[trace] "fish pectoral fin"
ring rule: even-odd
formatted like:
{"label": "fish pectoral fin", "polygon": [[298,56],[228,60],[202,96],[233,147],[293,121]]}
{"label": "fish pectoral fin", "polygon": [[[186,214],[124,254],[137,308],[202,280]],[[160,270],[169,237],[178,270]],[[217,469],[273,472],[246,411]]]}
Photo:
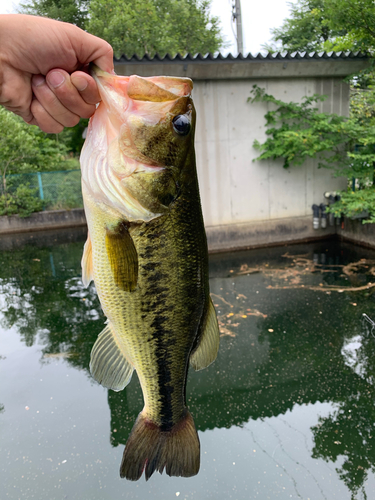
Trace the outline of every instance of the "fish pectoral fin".
{"label": "fish pectoral fin", "polygon": [[117,226],[115,230],[107,230],[106,237],[106,248],[115,283],[122,291],[132,292],[136,287],[138,279],[138,255],[134,243],[130,234],[129,233],[126,223],[122,222]]}
{"label": "fish pectoral fin", "polygon": [[105,387],[117,391],[121,391],[127,386],[131,379],[134,369],[126,356],[124,348],[118,341],[113,331],[113,326],[109,323],[99,335],[91,351],[90,368],[91,374],[96,381]]}
{"label": "fish pectoral fin", "polygon": [[84,246],[83,254],[81,262],[82,272],[82,281],[84,286],[87,287],[93,279],[93,272],[92,249],[92,245],[89,233],[88,234],[87,239]]}
{"label": "fish pectoral fin", "polygon": [[219,347],[220,336],[216,313],[214,306],[210,297],[207,312],[204,319],[204,323],[202,328],[203,332],[196,348],[190,356],[190,362],[193,368],[197,371],[207,367],[216,359]]}

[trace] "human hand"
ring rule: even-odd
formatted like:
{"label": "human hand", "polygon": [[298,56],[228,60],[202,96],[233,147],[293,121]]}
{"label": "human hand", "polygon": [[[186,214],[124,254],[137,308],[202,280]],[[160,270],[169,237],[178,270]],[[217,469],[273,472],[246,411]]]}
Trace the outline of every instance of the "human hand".
{"label": "human hand", "polygon": [[52,133],[61,132],[65,126],[73,126],[78,123],[80,117],[90,117],[95,110],[95,104],[100,101],[99,93],[95,82],[91,76],[82,71],[88,63],[93,62],[103,70],[109,72],[113,71],[113,51],[108,43],[83,31],[76,26],[45,18],[18,14],[14,15],[0,15],[0,104],[9,110],[21,116],[27,123],[37,125],[45,132]]}

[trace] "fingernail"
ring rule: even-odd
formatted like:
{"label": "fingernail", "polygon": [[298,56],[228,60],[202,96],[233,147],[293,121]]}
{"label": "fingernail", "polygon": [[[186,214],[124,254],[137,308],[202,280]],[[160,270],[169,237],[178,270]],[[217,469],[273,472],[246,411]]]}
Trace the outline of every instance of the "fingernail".
{"label": "fingernail", "polygon": [[65,78],[63,74],[57,71],[55,71],[53,72],[48,74],[47,78],[48,84],[55,88],[59,87],[65,80]]}
{"label": "fingernail", "polygon": [[42,85],[45,81],[45,78],[41,75],[33,75],[32,80],[32,85],[36,87],[38,87]]}
{"label": "fingernail", "polygon": [[74,76],[76,77],[72,78],[72,82],[77,89],[77,90],[81,92],[85,90],[86,89],[88,85],[88,81],[84,78],[78,76]]}

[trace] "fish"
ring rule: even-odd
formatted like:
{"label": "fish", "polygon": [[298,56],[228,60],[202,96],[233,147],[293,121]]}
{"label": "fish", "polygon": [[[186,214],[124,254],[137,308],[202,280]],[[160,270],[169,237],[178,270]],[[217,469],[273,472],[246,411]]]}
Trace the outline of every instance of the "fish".
{"label": "fish", "polygon": [[189,78],[124,76],[108,74],[95,67],[93,73],[102,99],[90,121],[84,146],[81,155],[82,188],[88,231],[82,259],[82,281],[86,287],[93,279],[107,322],[92,348],[90,366],[92,377],[104,387],[117,391],[123,390],[130,381],[133,371],[137,372],[143,394],[144,406],[137,418],[126,443],[120,468],[120,477],[137,481],[144,473],[147,481],[155,471],[173,476],[191,477],[198,473],[200,466],[200,444],[193,418],[186,404],[186,385],[189,363],[196,371],[205,368],[215,360],[219,347],[219,330],[214,306],[209,293],[207,244],[202,214],[195,158],[194,141],[196,114],[191,94],[193,83]]}

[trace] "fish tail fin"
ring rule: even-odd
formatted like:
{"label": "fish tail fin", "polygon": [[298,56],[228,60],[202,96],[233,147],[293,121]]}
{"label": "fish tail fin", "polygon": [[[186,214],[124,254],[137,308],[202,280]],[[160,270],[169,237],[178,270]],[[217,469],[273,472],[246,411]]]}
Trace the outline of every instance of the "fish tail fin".
{"label": "fish tail fin", "polygon": [[142,412],[139,414],[126,444],[120,469],[120,476],[133,481],[138,480],[144,471],[147,481],[155,471],[162,473],[164,469],[169,476],[191,477],[198,473],[200,465],[200,444],[192,415],[187,409],[185,416],[168,431],[162,431],[160,427],[147,419]]}

